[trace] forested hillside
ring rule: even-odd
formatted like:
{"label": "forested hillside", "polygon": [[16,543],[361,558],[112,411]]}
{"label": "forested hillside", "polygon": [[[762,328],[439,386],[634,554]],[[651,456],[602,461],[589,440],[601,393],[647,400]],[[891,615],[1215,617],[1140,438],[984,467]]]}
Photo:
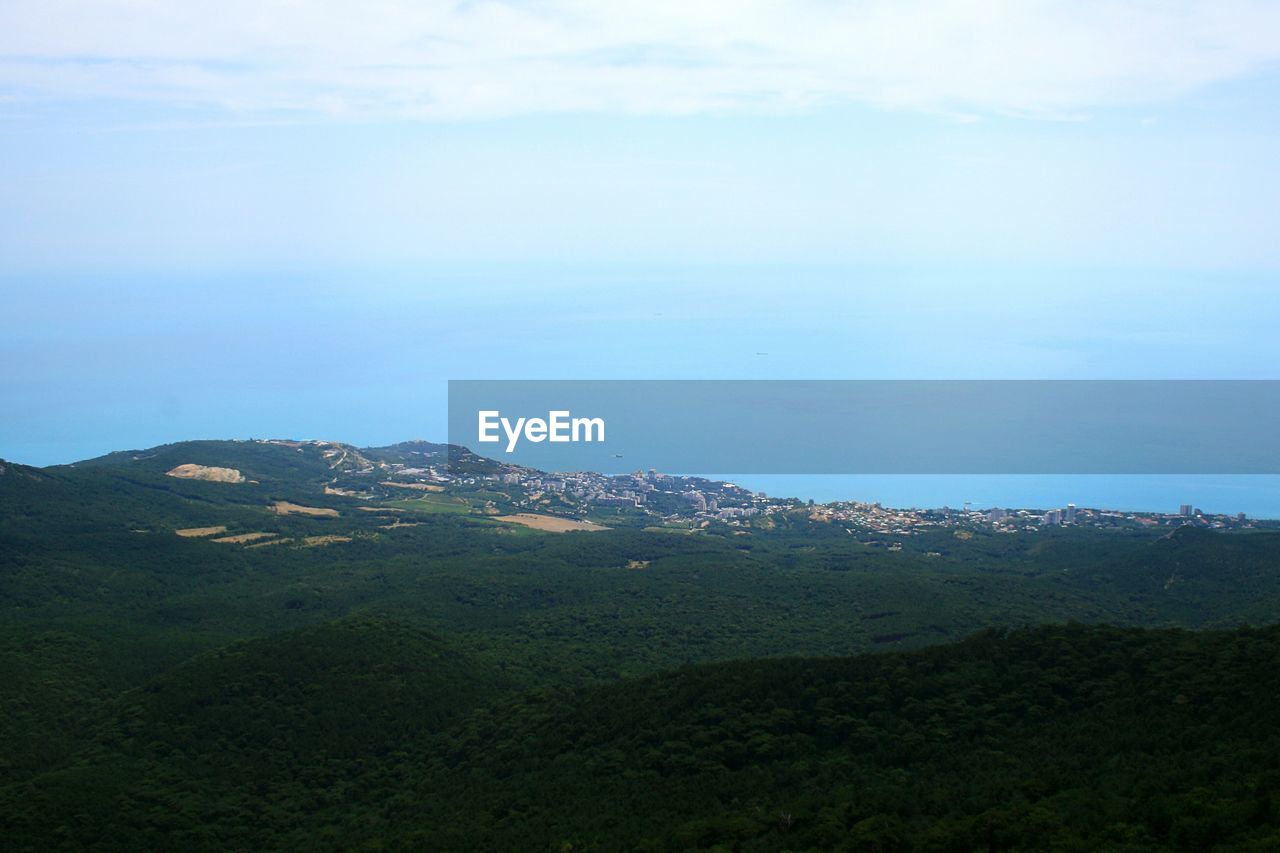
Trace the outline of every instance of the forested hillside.
{"label": "forested hillside", "polygon": [[49,841],[116,849],[412,847],[418,849],[1058,850],[1273,849],[1280,841],[1280,736],[1274,726],[1274,698],[1280,694],[1280,629],[1197,633],[1075,626],[985,632],[961,643],[922,651],[837,659],[780,659],[693,667],[602,687],[504,692],[501,682],[434,639],[391,623],[347,622],[239,645],[201,658],[115,700],[95,725],[92,744],[68,763],[0,791],[0,820],[12,848],[42,850]]}
{"label": "forested hillside", "polygon": [[1275,628],[1280,606],[1280,532],[1061,528],[1027,533],[930,528],[890,548],[813,519],[805,508],[774,514],[761,524],[549,533],[510,522],[487,505],[502,496],[490,487],[460,495],[422,482],[354,496],[342,485],[345,467],[433,458],[442,448],[422,442],[365,451],[331,443],[193,442],[43,470],[4,464],[0,482],[0,830],[19,849],[96,846],[124,849],[415,847],[433,849],[810,849],[845,845],[852,849],[1268,849],[1280,752],[1269,728],[1277,701]]}

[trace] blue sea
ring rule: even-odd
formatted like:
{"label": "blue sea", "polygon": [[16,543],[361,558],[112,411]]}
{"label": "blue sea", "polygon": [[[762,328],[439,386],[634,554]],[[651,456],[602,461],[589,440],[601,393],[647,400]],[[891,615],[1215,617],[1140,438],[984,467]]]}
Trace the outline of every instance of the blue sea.
{"label": "blue sea", "polygon": [[[445,440],[447,379],[641,379],[1039,378],[1272,379],[1279,361],[1280,291],[1271,280],[1223,272],[783,266],[512,266],[419,268],[9,271],[0,278],[5,318],[0,340],[0,458],[35,465],[64,463],[108,452],[194,438],[318,437],[371,446],[415,438]],[[895,506],[1078,506],[1175,511],[1183,502],[1214,511],[1280,518],[1280,478],[1268,476],[889,477],[742,475],[730,479],[757,490],[819,500],[855,499]]]}

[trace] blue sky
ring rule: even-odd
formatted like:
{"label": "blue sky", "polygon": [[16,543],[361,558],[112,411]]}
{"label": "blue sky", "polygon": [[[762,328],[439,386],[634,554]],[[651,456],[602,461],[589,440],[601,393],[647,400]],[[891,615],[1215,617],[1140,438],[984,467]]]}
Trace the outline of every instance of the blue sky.
{"label": "blue sky", "polygon": [[[151,3],[51,1],[0,5],[0,293],[7,318],[0,336],[0,457],[41,464],[194,436],[319,435],[365,443],[443,435],[444,380],[453,377],[1065,377],[1273,378],[1277,357],[1280,167],[1280,7],[1259,2],[584,3]],[[1267,483],[1250,505],[1280,505]]]}

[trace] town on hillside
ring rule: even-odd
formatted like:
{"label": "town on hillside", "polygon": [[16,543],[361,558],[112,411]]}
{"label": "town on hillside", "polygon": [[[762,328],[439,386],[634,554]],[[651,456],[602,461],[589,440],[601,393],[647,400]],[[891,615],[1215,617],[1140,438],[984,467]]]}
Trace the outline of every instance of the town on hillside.
{"label": "town on hillside", "polygon": [[732,483],[647,470],[612,476],[588,471],[551,473],[489,459],[462,448],[416,441],[381,449],[359,451],[323,441],[326,456],[336,460],[330,491],[378,500],[399,494],[426,499],[435,494],[462,498],[482,512],[532,512],[620,524],[675,526],[693,528],[726,525],[733,527],[767,526],[778,514],[801,515],[812,521],[841,525],[851,532],[906,536],[942,527],[977,528],[1010,533],[1062,528],[1177,528],[1187,525],[1220,530],[1274,526],[1239,513],[1235,515],[1207,513],[1188,503],[1171,512],[1118,510],[1067,505],[1048,509],[988,507],[890,508],[878,502],[844,501],[822,503],[770,496]]}

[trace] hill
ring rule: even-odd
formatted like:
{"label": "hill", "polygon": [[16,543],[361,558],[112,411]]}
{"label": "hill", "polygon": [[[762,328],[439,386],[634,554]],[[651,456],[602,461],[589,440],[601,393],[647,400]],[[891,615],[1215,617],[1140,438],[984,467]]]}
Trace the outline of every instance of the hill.
{"label": "hill", "polygon": [[1274,697],[1280,694],[1280,629],[1197,634],[1067,626],[983,633],[961,643],[912,653],[831,660],[756,661],[701,667],[501,708],[474,720],[458,749],[435,765],[446,778],[471,778],[465,826],[417,821],[431,846],[509,846],[535,826],[541,843],[568,841],[577,849],[830,849],[1267,849],[1280,842],[1276,808],[1280,791],[1280,736],[1274,726]]}
{"label": "hill", "polygon": [[49,841],[123,849],[192,849],[205,846],[256,847],[259,839],[284,837],[304,817],[343,807],[347,781],[396,758],[407,743],[422,739],[509,687],[501,677],[438,638],[397,623],[366,619],[337,622],[238,644],[196,658],[112,702],[100,712],[80,756],[26,784],[0,791],[0,819],[8,848],[46,849]]}
{"label": "hill", "polygon": [[42,476],[39,469],[28,466],[10,462],[0,459],[0,481],[10,478],[23,478],[39,480]]}
{"label": "hill", "polygon": [[[75,722],[89,710],[197,655],[235,642],[357,615],[382,615],[450,637],[525,685],[594,683],[656,672],[691,663],[793,655],[844,655],[952,642],[985,627],[1077,621],[1155,627],[1219,628],[1272,622],[1280,611],[1280,533],[1270,532],[1051,530],[1031,534],[937,529],[906,540],[898,552],[861,541],[838,525],[811,522],[805,514],[781,514],[769,526],[674,529],[625,527],[586,534],[547,534],[494,519],[449,490],[406,499],[398,487],[371,498],[334,493],[327,445],[287,442],[191,442],[49,469],[8,468],[0,483],[0,664],[14,689],[0,696],[0,735],[12,745],[4,759],[18,778],[75,748]],[[413,442],[357,452],[374,464],[431,467],[446,447]],[[178,463],[240,469],[246,482],[212,482],[167,476]],[[50,727],[67,737],[42,738]]]}
{"label": "hill", "polygon": [[1053,850],[1272,849],[1279,842],[1280,738],[1273,724],[1273,698],[1280,693],[1280,628],[1201,634],[1068,626],[982,633],[963,642],[914,652],[835,659],[788,659],[699,666],[595,688],[526,692],[465,712],[486,687],[455,695],[470,669],[433,642],[395,625],[344,625],[262,641],[203,658],[120,700],[112,727],[72,766],[0,792],[0,813],[12,848],[41,848],[55,826],[62,841],[117,849],[226,847],[340,849],[365,846],[426,849]]}
{"label": "hill", "polygon": [[[363,450],[327,442],[190,442],[41,470],[3,463],[0,490],[0,769],[5,833],[32,848],[89,843],[94,825],[112,827],[103,845],[135,849],[177,836],[185,847],[517,847],[523,834],[543,845],[695,847],[724,843],[744,850],[821,847],[842,831],[855,849],[945,848],[928,826],[973,846],[1025,846],[1033,822],[1061,849],[1180,847],[1245,846],[1268,837],[1273,743],[1256,726],[1259,697],[1277,696],[1269,673],[1248,670],[1256,690],[1214,680],[1273,650],[1274,629],[1203,635],[1096,628],[1011,629],[1068,623],[1220,630],[1275,622],[1280,609],[1280,533],[1268,530],[1148,529],[1137,526],[1005,530],[935,526],[897,540],[862,535],[803,506],[695,525],[618,524],[592,533],[539,532],[501,517],[565,483],[525,470],[518,485],[477,462],[473,474],[445,481],[438,476],[445,447],[420,441]],[[1142,735],[1129,744],[1114,741],[1100,714]],[[1182,676],[1206,691],[1167,693]],[[173,475],[222,468],[212,480]],[[725,501],[752,501],[726,486]],[[674,501],[686,483],[664,484]]]}
{"label": "hill", "polygon": [[279,440],[204,440],[179,442],[143,450],[119,451],[64,467],[103,467],[163,474],[182,465],[198,465],[239,470],[249,479],[268,481],[307,482],[324,482],[339,473],[369,468],[374,464],[355,447],[338,442],[311,440],[313,441]]}

